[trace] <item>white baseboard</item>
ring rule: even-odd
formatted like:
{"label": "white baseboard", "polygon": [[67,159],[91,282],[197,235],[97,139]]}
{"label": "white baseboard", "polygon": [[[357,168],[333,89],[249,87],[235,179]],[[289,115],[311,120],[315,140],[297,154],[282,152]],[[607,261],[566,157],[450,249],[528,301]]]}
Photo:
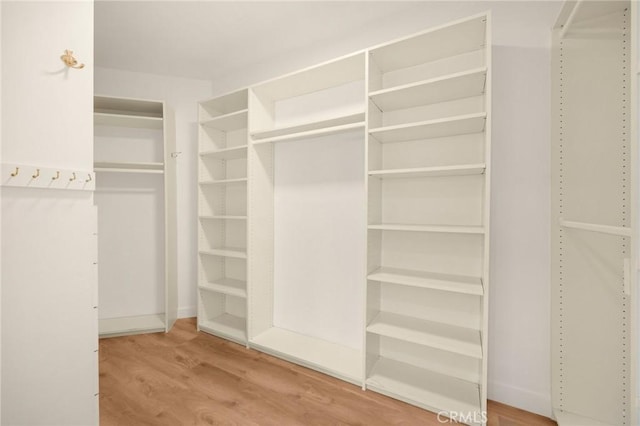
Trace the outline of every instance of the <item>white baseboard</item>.
{"label": "white baseboard", "polygon": [[493,381],[489,381],[488,386],[488,398],[495,401],[547,417],[552,417],[552,406],[550,393],[540,393],[521,388],[508,384]]}
{"label": "white baseboard", "polygon": [[178,308],[178,317],[179,319],[183,318],[187,318],[196,317],[197,315],[195,306],[190,306],[186,307],[182,307]]}

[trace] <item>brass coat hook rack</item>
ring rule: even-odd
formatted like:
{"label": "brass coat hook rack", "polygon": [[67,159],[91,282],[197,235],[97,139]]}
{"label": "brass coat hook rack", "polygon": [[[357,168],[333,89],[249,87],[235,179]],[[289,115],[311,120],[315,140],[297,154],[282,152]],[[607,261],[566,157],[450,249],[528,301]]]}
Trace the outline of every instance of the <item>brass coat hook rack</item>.
{"label": "brass coat hook rack", "polygon": [[65,50],[64,54],[60,57],[67,67],[71,68],[80,69],[84,68],[85,64],[78,64],[78,62],[73,55],[73,51],[69,50]]}

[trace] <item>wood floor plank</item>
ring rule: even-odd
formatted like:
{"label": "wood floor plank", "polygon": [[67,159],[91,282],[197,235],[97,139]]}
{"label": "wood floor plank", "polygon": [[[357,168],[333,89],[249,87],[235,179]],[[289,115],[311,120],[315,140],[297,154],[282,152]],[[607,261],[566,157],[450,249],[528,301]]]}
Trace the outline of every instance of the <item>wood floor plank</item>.
{"label": "wood floor plank", "polygon": [[[206,334],[196,332],[195,318],[178,320],[170,333],[158,333],[102,339],[100,343],[100,420],[102,426],[152,425],[157,426],[198,425],[297,426],[349,425],[384,426],[388,425],[427,426],[442,425],[435,414],[370,391],[323,374]],[[552,420],[490,401],[489,406],[489,426],[556,425]]]}

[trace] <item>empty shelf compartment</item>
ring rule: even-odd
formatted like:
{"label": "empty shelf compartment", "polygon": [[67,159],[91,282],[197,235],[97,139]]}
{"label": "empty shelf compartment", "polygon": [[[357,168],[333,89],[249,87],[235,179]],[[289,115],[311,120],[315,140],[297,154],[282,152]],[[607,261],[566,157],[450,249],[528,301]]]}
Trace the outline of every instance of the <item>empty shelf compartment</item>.
{"label": "empty shelf compartment", "polygon": [[381,312],[367,325],[367,332],[390,337],[447,351],[475,358],[481,359],[483,355],[480,332],[477,330],[455,326],[387,312]]}
{"label": "empty shelf compartment", "polygon": [[374,365],[366,381],[367,388],[417,405],[437,412],[443,411],[447,412],[468,414],[477,413],[477,419],[481,419],[480,389],[477,384],[437,373],[408,364],[386,358],[380,358]]}
{"label": "empty shelf compartment", "polygon": [[368,280],[432,289],[474,295],[483,295],[483,290],[482,281],[480,277],[445,274],[404,269],[382,267],[377,269],[367,276]]}

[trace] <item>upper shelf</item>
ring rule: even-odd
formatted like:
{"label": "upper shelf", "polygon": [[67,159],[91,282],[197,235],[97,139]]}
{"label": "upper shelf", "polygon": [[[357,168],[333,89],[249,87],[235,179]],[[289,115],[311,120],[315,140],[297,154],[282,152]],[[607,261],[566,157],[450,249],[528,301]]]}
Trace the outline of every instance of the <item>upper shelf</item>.
{"label": "upper shelf", "polygon": [[157,101],[127,98],[120,98],[105,96],[98,96],[94,96],[94,112],[109,113],[140,116],[156,117],[161,118],[163,115],[163,101]]}
{"label": "upper shelf", "polygon": [[462,54],[484,48],[486,41],[486,23],[487,17],[485,14],[462,20],[432,29],[417,36],[412,36],[384,44],[370,50],[373,61],[383,73],[435,61],[443,58]]}
{"label": "upper shelf", "polygon": [[309,137],[327,135],[346,131],[364,126],[365,113],[362,112],[353,114],[297,125],[267,130],[251,132],[251,135],[254,140],[254,144],[259,143],[264,143],[299,139]]}
{"label": "upper shelf", "polygon": [[228,160],[232,159],[247,158],[247,144],[239,146],[214,150],[203,151],[198,154],[202,157],[224,159]]}
{"label": "upper shelf", "polygon": [[487,71],[486,67],[476,69],[418,82],[376,91],[370,93],[370,99],[383,111],[387,111],[401,109],[481,95],[484,91]]}
{"label": "upper shelf", "polygon": [[399,169],[373,170],[368,173],[371,176],[382,178],[401,178],[424,177],[453,176],[478,175],[483,174],[487,166],[483,163],[481,164],[457,165],[450,166],[430,167],[417,168]]}
{"label": "upper shelf", "polygon": [[213,128],[225,132],[242,129],[247,127],[248,109],[242,110],[199,121],[201,125],[208,128]]}
{"label": "upper shelf", "polygon": [[375,128],[369,130],[370,135],[382,143],[407,141],[443,137],[482,132],[485,128],[486,112],[478,113],[419,122]]}
{"label": "upper shelf", "polygon": [[104,96],[94,96],[94,124],[99,125],[140,128],[162,129],[163,125],[163,117],[164,105],[162,101],[154,101],[124,98],[116,98]]}
{"label": "upper shelf", "polygon": [[244,89],[234,92],[205,101],[200,102],[199,116],[201,121],[220,116],[228,115],[232,113],[248,109],[248,89]]}
{"label": "upper shelf", "polygon": [[94,112],[94,125],[102,125],[123,127],[157,129],[162,129],[163,125],[163,121],[162,117],[154,117],[116,113],[112,113]]}
{"label": "upper shelf", "polygon": [[360,52],[299,71],[265,82],[254,87],[253,91],[258,97],[276,101],[299,96],[315,92],[359,80],[364,80],[365,54]]}

